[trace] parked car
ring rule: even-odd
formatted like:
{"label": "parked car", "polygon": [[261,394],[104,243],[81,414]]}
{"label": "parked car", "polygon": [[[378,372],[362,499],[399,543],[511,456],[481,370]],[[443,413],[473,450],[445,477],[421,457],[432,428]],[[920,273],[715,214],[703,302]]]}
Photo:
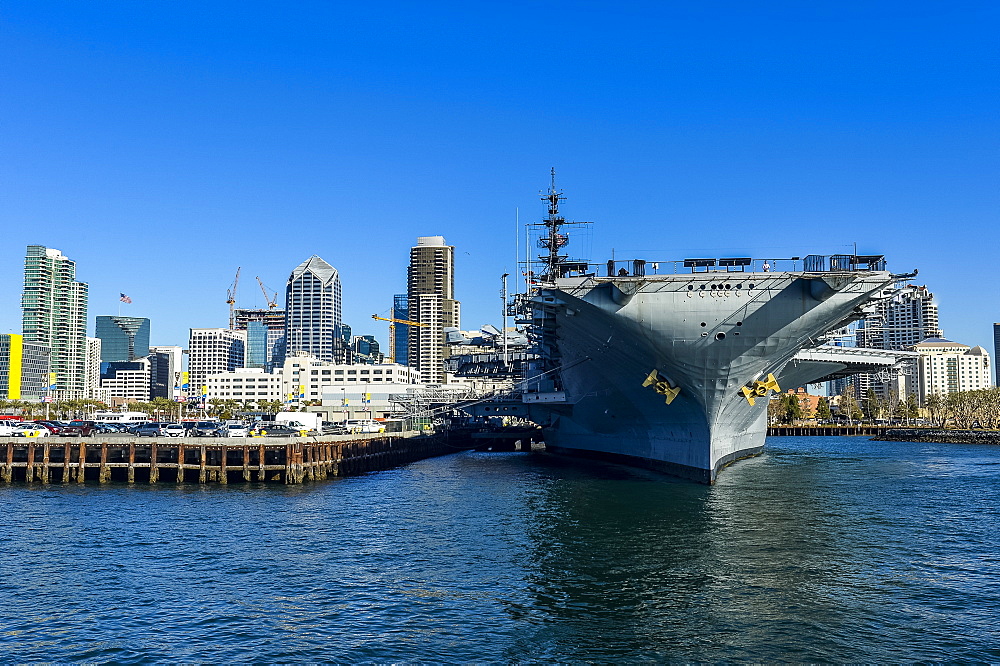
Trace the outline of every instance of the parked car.
{"label": "parked car", "polygon": [[58,433],[61,436],[90,436],[95,432],[99,432],[98,426],[95,421],[74,420],[62,428]]}
{"label": "parked car", "polygon": [[[141,437],[147,436],[154,437],[183,436],[183,425],[166,422],[151,422],[138,427],[135,432],[136,436]],[[173,430],[169,429],[168,426],[177,426]]]}
{"label": "parked car", "polygon": [[55,434],[58,435],[65,426],[66,424],[62,423],[58,421],[46,420],[36,420],[34,423],[40,424],[47,428],[51,434]]}
{"label": "parked car", "polygon": [[249,437],[249,429],[245,424],[239,423],[227,423],[219,428],[217,431],[217,436],[224,437]]}
{"label": "parked car", "polygon": [[300,436],[300,430],[281,425],[270,425],[262,428],[259,432],[265,437],[296,437]]}
{"label": "parked car", "polygon": [[190,435],[198,437],[210,436],[214,436],[216,432],[220,427],[220,423],[215,421],[199,421],[194,424],[190,431]]}
{"label": "parked car", "polygon": [[182,423],[168,423],[163,429],[166,436],[173,437],[183,437],[187,435],[187,430]]}
{"label": "parked car", "polygon": [[14,436],[15,433],[22,424],[16,421],[5,420],[0,423],[0,437],[7,437]]}
{"label": "parked car", "polygon": [[22,423],[17,428],[13,434],[13,436],[20,437],[47,437],[52,435],[52,431],[44,424],[40,423]]}

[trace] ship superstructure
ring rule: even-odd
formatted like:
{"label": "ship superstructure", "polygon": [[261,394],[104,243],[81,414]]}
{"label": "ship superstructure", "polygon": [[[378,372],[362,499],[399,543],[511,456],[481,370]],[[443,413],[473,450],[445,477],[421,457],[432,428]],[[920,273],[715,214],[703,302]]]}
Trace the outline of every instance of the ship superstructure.
{"label": "ship superstructure", "polygon": [[[887,272],[882,256],[837,255],[761,261],[750,258],[690,259],[676,262],[614,261],[599,265],[568,259],[563,250],[568,242],[558,208],[563,195],[554,187],[541,197],[550,205],[541,244],[545,250],[532,277],[534,284],[524,300],[530,313],[530,332],[540,358],[521,385],[521,400],[532,420],[544,426],[547,449],[558,452],[608,457],[710,483],[728,462],[760,452],[766,433],[766,407],[770,395],[782,387],[782,374],[790,360],[802,349],[815,346],[824,334],[863,316],[866,307],[890,294],[898,277]],[[803,384],[803,365],[796,365],[796,385]]]}

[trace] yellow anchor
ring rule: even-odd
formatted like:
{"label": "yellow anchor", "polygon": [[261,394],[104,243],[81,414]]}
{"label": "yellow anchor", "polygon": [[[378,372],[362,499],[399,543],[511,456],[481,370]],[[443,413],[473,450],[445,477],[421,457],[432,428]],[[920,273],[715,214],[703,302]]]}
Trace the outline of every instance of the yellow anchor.
{"label": "yellow anchor", "polygon": [[780,393],[780,388],[773,374],[769,373],[765,381],[755,381],[749,386],[742,387],[740,391],[752,407],[757,397],[763,397],[767,395],[769,390],[773,390]]}
{"label": "yellow anchor", "polygon": [[653,369],[642,384],[644,387],[653,386],[657,393],[665,396],[665,403],[668,405],[676,398],[680,391],[680,386],[671,386],[668,380],[660,375],[656,369]]}

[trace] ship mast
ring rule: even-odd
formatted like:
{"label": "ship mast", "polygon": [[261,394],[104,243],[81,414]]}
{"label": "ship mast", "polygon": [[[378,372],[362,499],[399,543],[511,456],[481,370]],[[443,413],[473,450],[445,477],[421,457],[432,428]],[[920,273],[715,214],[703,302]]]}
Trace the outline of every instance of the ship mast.
{"label": "ship mast", "polygon": [[559,214],[559,202],[565,200],[562,191],[556,190],[555,177],[555,167],[551,168],[551,183],[547,192],[541,196],[542,201],[548,201],[548,214],[543,223],[547,233],[540,239],[539,245],[548,250],[548,254],[539,257],[546,265],[541,279],[547,282],[553,282],[559,275],[558,265],[566,259],[566,255],[559,255],[559,249],[568,243],[567,235],[558,233],[560,229],[565,223],[565,218]]}

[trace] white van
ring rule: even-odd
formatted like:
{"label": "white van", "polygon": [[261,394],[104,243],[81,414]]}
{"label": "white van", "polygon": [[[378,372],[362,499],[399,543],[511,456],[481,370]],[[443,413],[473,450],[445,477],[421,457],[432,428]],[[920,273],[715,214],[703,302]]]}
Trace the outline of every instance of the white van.
{"label": "white van", "polygon": [[348,433],[379,433],[385,431],[384,425],[381,423],[372,419],[348,419],[342,424]]}

